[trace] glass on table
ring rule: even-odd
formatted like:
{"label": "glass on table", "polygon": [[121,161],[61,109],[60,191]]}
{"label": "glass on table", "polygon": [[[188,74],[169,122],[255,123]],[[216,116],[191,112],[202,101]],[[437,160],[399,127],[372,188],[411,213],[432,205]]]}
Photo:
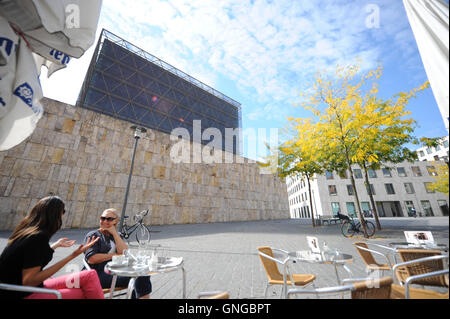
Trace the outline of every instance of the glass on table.
{"label": "glass on table", "polygon": [[166,248],[161,246],[159,249],[158,258],[159,256],[158,261],[159,263],[164,264],[166,262],[167,258],[167,250]]}
{"label": "glass on table", "polygon": [[147,253],[145,249],[138,249],[136,257],[136,266],[139,267],[143,267],[147,266],[147,264],[148,258]]}

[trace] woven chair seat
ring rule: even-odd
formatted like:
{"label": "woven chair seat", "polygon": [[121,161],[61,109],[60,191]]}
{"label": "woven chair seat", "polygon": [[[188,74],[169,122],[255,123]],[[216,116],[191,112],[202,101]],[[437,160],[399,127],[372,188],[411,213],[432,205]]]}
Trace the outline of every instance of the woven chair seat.
{"label": "woven chair seat", "polygon": [[[444,265],[442,260],[432,260],[405,266],[405,276],[397,276],[400,282],[404,282],[408,277],[418,275],[424,274],[444,269]],[[422,258],[441,255],[441,252],[436,250],[412,249],[403,249],[398,251],[399,254],[403,262],[409,261]],[[415,284],[427,286],[446,287],[448,288],[449,286],[448,276],[441,275],[422,279],[419,279],[413,283]]]}
{"label": "woven chair seat", "polygon": [[[295,286],[303,286],[308,284],[312,282],[316,279],[316,276],[312,274],[292,274],[293,281]],[[283,283],[283,277],[282,275],[280,276],[276,276],[269,279],[269,283],[272,284],[277,284],[282,285]],[[292,285],[292,283],[288,275],[287,279],[287,283],[288,285]]]}
{"label": "woven chair seat", "polygon": [[[409,289],[410,293],[410,299],[449,299],[449,292],[445,293],[441,293],[428,289],[423,289],[410,287]],[[405,299],[405,287],[403,286],[393,284],[391,287],[391,299]]]}

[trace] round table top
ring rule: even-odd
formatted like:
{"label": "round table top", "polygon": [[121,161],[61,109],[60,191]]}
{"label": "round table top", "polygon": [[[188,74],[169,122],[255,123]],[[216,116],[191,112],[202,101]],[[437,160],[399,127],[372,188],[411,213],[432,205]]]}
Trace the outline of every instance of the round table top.
{"label": "round table top", "polygon": [[340,264],[351,263],[353,260],[353,256],[348,254],[343,253],[333,254],[315,253],[309,250],[300,251],[290,252],[288,254],[290,258],[296,260],[304,262],[324,264]]}
{"label": "round table top", "polygon": [[138,277],[151,275],[161,273],[168,272],[179,269],[183,264],[183,257],[168,257],[163,260],[160,257],[156,268],[150,268],[148,264],[139,267],[134,264],[130,265],[126,264],[116,265],[111,262],[107,263],[104,269],[106,274],[128,277]]}
{"label": "round table top", "polygon": [[430,244],[432,243],[424,244],[416,244],[405,242],[392,242],[388,244],[393,248],[400,249],[424,249],[435,250],[448,251],[448,246],[444,244]]}

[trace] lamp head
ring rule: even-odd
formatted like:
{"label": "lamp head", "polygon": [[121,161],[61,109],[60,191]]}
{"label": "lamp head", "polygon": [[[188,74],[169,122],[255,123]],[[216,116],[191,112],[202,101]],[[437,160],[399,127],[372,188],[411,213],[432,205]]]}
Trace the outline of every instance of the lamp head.
{"label": "lamp head", "polygon": [[148,130],[143,127],[141,127],[134,125],[130,127],[133,131],[134,129],[134,137],[137,138],[141,138],[146,131]]}

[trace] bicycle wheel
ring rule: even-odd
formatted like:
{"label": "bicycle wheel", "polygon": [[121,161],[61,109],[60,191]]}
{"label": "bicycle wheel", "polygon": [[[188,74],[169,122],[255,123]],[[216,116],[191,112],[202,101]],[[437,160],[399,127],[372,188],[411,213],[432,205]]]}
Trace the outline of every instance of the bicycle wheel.
{"label": "bicycle wheel", "polygon": [[372,222],[368,221],[365,222],[367,235],[370,237],[374,235],[375,231],[375,226]]}
{"label": "bicycle wheel", "polygon": [[142,224],[141,224],[137,227],[136,232],[136,239],[139,244],[142,245],[148,244],[150,242],[150,238],[151,238],[150,232],[146,225]]}
{"label": "bicycle wheel", "polygon": [[341,231],[344,237],[348,238],[353,236],[355,231],[352,223],[348,221],[346,221],[342,224],[341,229]]}

